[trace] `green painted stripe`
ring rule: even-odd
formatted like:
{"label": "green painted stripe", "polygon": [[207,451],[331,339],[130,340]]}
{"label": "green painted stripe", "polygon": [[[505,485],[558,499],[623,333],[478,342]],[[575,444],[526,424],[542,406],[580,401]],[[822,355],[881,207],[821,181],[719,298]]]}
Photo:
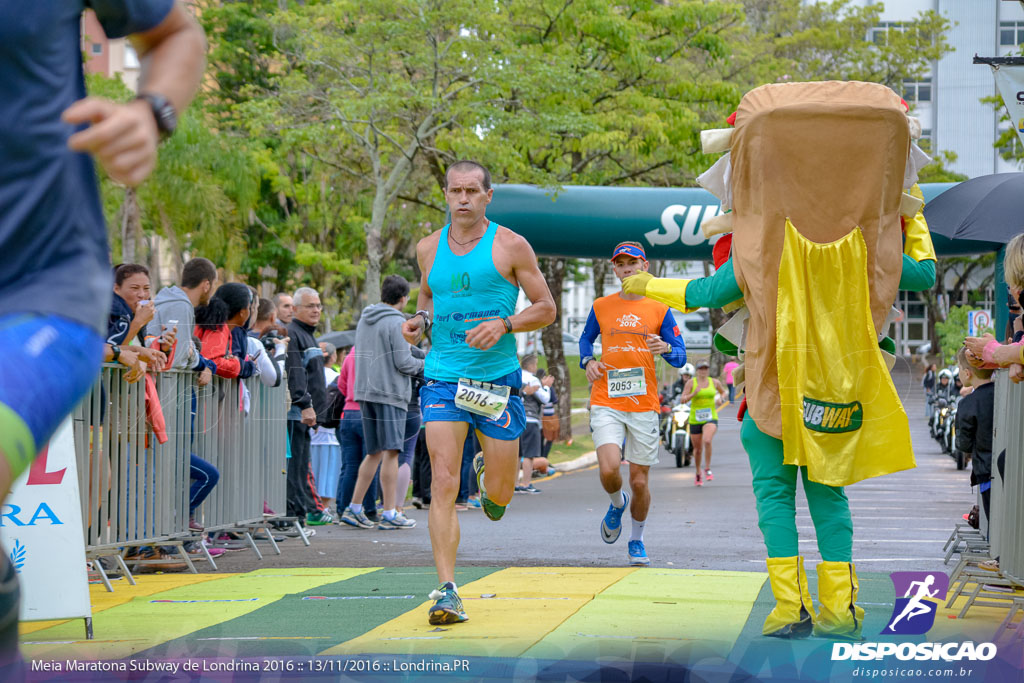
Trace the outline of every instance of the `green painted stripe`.
{"label": "green painted stripe", "polygon": [[[431,590],[437,587],[437,576],[434,568],[413,568],[370,569],[364,574],[311,587],[305,591],[300,583],[277,600],[229,620],[225,620],[159,645],[139,655],[152,658],[183,657],[235,657],[258,656],[271,652],[276,656],[301,656],[312,655],[361,635],[421,605]],[[456,582],[461,586],[495,572],[497,568],[466,567],[456,570]],[[269,574],[289,572],[293,570],[260,570]],[[304,599],[320,596],[327,599]],[[426,623],[425,610],[421,618]]]}

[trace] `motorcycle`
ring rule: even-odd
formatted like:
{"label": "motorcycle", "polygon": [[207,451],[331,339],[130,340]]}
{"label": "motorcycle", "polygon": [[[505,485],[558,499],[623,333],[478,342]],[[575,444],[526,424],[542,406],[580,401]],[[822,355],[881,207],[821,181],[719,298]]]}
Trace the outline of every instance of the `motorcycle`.
{"label": "motorcycle", "polygon": [[956,462],[957,470],[961,470],[965,469],[968,459],[968,455],[956,447],[956,414],[960,399],[958,398],[949,405],[950,414],[947,417],[942,441],[943,451],[951,456]]}
{"label": "motorcycle", "polygon": [[689,431],[688,422],[691,407],[687,404],[679,403],[673,407],[671,413],[668,448],[674,455],[677,469],[690,465],[693,453],[693,445]]}
{"label": "motorcycle", "polygon": [[693,446],[688,428],[688,420],[690,409],[689,405],[678,403],[680,394],[676,393],[669,397],[662,397],[662,404],[661,439],[665,449],[674,454],[677,468],[690,465],[693,452]]}
{"label": "motorcycle", "polygon": [[945,422],[949,412],[949,401],[943,397],[938,397],[935,402],[935,409],[930,424],[930,435],[937,441],[941,441],[941,435],[943,434]]}

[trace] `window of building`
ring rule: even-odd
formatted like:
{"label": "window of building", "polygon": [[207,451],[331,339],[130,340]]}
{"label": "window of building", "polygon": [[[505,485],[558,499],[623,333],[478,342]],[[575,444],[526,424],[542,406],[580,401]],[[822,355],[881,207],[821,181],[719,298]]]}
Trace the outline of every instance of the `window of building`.
{"label": "window of building", "polygon": [[930,102],[932,98],[932,84],[930,79],[919,81],[905,80],[903,84],[903,97],[908,103],[919,102]]}
{"label": "window of building", "polygon": [[91,53],[94,55],[101,55],[103,51],[103,46],[99,43],[91,43]]}
{"label": "window of building", "polygon": [[1007,47],[1011,47],[1019,45],[1024,42],[1024,22],[1018,21],[1004,21],[1000,23],[1000,46]]}

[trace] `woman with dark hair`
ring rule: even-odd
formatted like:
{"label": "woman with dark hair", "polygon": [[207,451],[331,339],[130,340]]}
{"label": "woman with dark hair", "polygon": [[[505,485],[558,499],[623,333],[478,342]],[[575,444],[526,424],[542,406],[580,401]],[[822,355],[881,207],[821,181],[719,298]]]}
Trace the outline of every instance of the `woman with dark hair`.
{"label": "woman with dark hair", "polygon": [[226,283],[219,287],[206,305],[196,308],[196,323],[195,334],[201,342],[203,355],[215,364],[215,374],[225,378],[248,378],[253,374],[255,365],[250,361],[245,359],[246,348],[241,346],[238,350],[243,356],[239,357],[234,348],[232,329],[245,325],[250,314],[251,293],[246,285],[239,283]]}

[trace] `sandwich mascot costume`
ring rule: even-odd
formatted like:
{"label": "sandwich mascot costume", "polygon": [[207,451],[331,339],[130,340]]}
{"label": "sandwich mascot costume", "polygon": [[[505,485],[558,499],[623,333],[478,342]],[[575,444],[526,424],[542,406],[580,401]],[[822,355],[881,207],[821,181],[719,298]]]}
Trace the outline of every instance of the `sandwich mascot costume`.
{"label": "sandwich mascot costume", "polygon": [[[698,181],[722,200],[724,213],[703,226],[706,235],[723,234],[715,246],[718,268],[713,276],[695,280],[661,279],[642,272],[625,280],[624,289],[688,311],[704,306],[738,310],[719,332],[716,343],[744,356],[745,401],[741,408],[741,440],[750,462],[759,523],[768,552],[767,567],[776,604],[762,628],[765,635],[789,638],[819,636],[860,640],[864,611],[857,603],[858,581],[852,557],[852,521],[844,486],[915,466],[907,418],[890,375],[894,348],[886,334],[898,289],[921,291],[934,285],[935,254],[923,215],[916,171],[929,159],[911,140],[920,135],[920,125],[906,114],[906,104],[886,86],[859,81],[769,84],[748,92],[729,121],[734,128],[702,132],[705,153],[729,151]],[[802,480],[823,561],[817,565],[818,610],[813,605],[798,544],[794,494],[798,475]]]}

